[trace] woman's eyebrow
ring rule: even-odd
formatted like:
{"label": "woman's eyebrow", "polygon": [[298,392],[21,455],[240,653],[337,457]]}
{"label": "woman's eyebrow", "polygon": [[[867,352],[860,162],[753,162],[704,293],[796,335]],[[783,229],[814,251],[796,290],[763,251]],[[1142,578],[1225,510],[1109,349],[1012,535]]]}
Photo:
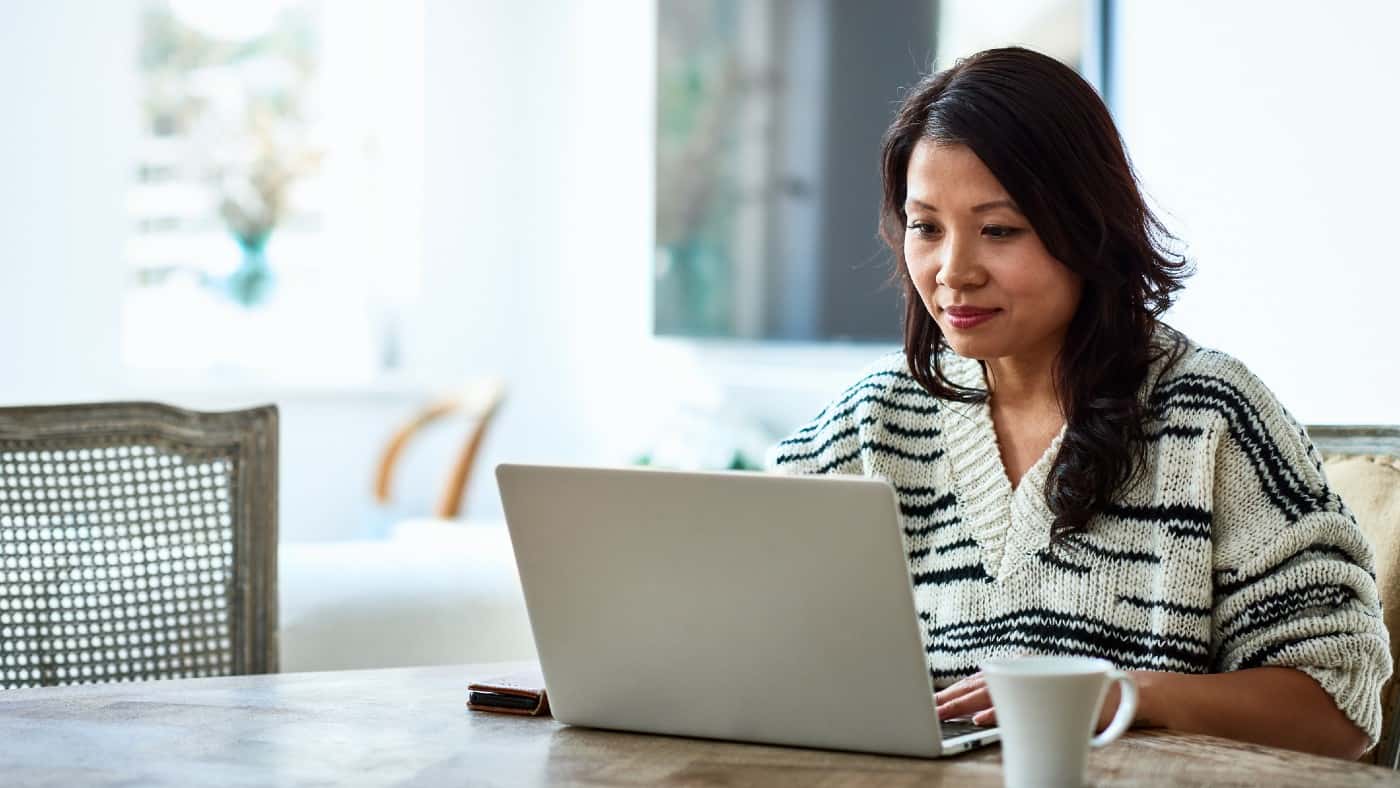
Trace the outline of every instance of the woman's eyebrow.
{"label": "woman's eyebrow", "polygon": [[1014,202],[1009,199],[1000,199],[986,202],[974,206],[971,210],[974,212],[982,212],[998,208],[1005,208],[1020,213],[1019,209]]}
{"label": "woman's eyebrow", "polygon": [[[988,211],[997,208],[1006,208],[1021,214],[1020,209],[1016,206],[1014,202],[1008,199],[998,199],[974,205],[971,209],[972,212],[977,213]],[[922,208],[932,212],[937,212],[938,209],[933,205],[911,197],[905,204],[909,206]]]}

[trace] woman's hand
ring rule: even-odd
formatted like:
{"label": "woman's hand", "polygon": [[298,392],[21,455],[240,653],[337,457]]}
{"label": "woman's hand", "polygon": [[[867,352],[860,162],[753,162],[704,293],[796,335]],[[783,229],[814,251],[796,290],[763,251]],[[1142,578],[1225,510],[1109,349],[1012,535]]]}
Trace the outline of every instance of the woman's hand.
{"label": "woman's hand", "polygon": [[[939,720],[970,717],[974,724],[989,726],[996,724],[996,714],[983,676],[979,671],[934,694]],[[1119,683],[1112,682],[1100,711],[1095,730],[1100,731],[1107,727],[1116,713],[1120,699]],[[1135,671],[1130,673],[1139,686],[1140,695],[1145,694],[1152,682],[1144,680],[1143,672]],[[1143,722],[1142,704],[1140,703],[1135,725]]]}
{"label": "woman's hand", "polygon": [[990,696],[982,675],[979,671],[935,693],[938,717],[942,720],[970,717],[974,724],[983,725],[995,725],[995,715]]}

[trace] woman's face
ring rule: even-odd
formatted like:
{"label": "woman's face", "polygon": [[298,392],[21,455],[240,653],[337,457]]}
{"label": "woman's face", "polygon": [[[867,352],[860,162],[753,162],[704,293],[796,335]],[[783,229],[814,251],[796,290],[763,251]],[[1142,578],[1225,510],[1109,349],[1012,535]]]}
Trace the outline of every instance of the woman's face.
{"label": "woman's face", "polygon": [[1083,291],[1081,278],[1051,255],[995,177],[971,149],[963,145],[941,145],[925,139],[914,148],[908,167],[904,252],[908,271],[926,309],[938,324],[951,347],[961,356],[982,360],[1007,359],[1042,362],[1052,359],[1060,348]]}

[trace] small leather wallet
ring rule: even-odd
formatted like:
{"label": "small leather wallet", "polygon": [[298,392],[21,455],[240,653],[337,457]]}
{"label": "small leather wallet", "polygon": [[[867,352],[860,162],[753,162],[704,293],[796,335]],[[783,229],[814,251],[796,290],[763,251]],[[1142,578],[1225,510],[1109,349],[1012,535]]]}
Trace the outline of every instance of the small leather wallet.
{"label": "small leather wallet", "polygon": [[548,700],[542,674],[536,669],[471,683],[468,687],[468,709],[529,716],[549,715]]}

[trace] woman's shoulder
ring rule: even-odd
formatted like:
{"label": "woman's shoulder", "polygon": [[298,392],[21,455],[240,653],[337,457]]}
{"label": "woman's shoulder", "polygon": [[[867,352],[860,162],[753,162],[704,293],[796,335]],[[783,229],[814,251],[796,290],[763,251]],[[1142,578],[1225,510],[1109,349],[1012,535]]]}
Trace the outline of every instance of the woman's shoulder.
{"label": "woman's shoulder", "polygon": [[1222,426],[1253,433],[1287,435],[1301,431],[1297,421],[1263,380],[1242,360],[1224,351],[1204,346],[1181,337],[1175,358],[1166,361],[1151,393],[1150,408],[1160,416],[1173,411],[1183,411],[1206,416]]}
{"label": "woman's shoulder", "polygon": [[[819,418],[835,416],[860,422],[876,414],[893,410],[928,417],[936,417],[948,403],[927,389],[913,372],[903,351],[895,350],[881,355],[863,368],[852,383],[830,402]],[[954,387],[977,390],[985,386],[981,365],[977,360],[960,356],[945,348],[936,359],[942,379]]]}
{"label": "woman's shoulder", "polygon": [[1158,340],[1161,351],[1158,362],[1162,369],[1155,385],[1159,391],[1168,385],[1178,389],[1228,391],[1251,400],[1258,398],[1274,399],[1272,394],[1257,375],[1240,359],[1224,351],[1198,344],[1179,332],[1171,329],[1171,334],[1162,334],[1163,339]]}
{"label": "woman's shoulder", "polygon": [[902,394],[923,393],[922,388],[910,369],[903,351],[892,351],[879,356],[860,370],[852,383],[843,390],[837,401],[866,401],[877,402]]}
{"label": "woman's shoulder", "polygon": [[906,356],[903,350],[891,350],[878,356],[861,369],[859,375],[862,380],[868,377],[877,376],[883,379],[898,379],[902,376],[912,380],[913,376],[909,369]]}
{"label": "woman's shoulder", "polygon": [[909,370],[901,351],[880,356],[863,368],[852,383],[833,399],[813,418],[770,449],[765,458],[765,467],[782,472],[810,474],[839,473],[859,474],[864,470],[862,457],[863,435],[872,423],[880,422],[886,410],[895,409],[932,413],[938,409],[927,403],[927,395]]}
{"label": "woman's shoulder", "polygon": [[852,382],[829,403],[818,418],[841,418],[859,421],[874,412],[891,408],[904,410],[918,408],[930,413],[936,411],[933,396],[926,391],[911,371],[903,351],[892,351],[879,356],[859,371]]}

